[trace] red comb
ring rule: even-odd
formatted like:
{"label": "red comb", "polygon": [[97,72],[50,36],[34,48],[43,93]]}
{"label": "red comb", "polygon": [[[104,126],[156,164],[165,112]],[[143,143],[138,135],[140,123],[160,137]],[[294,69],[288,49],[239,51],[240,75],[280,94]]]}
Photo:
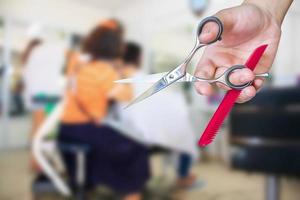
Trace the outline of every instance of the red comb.
{"label": "red comb", "polygon": [[[233,89],[229,91],[228,91],[217,109],[207,126],[200,139],[198,143],[201,147],[204,147],[212,142],[216,135],[222,123],[232,108],[239,95],[241,91],[242,90],[237,90]],[[261,45],[260,47],[256,48],[248,59],[244,66],[246,66],[253,71],[263,54],[268,45]]]}

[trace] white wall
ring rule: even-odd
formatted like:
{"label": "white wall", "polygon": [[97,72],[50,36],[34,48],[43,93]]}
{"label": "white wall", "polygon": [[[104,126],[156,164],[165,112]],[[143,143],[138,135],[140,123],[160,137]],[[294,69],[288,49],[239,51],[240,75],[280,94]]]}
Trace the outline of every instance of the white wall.
{"label": "white wall", "polygon": [[105,17],[109,16],[110,12],[107,10],[98,8],[94,8],[88,5],[83,2],[79,2],[70,0],[0,0],[0,11],[1,15],[8,16],[21,20],[32,22],[40,22],[48,26],[52,26],[71,31],[84,32]]}
{"label": "white wall", "polygon": [[281,86],[294,84],[296,80],[297,76],[300,77],[300,64],[299,66],[300,60],[300,28],[299,24],[300,18],[300,3],[296,3],[296,0],[292,5],[291,9],[288,13],[286,17],[282,26],[282,35],[277,55],[272,69],[274,73],[275,79],[275,85]]}
{"label": "white wall", "polygon": [[[41,28],[40,35],[48,41],[59,39],[62,35],[70,32],[85,33],[90,30],[90,28],[106,17],[110,16],[110,11],[105,9],[96,8],[84,3],[80,1],[64,0],[0,0],[0,14],[4,19],[8,19],[11,23],[11,31],[10,36],[12,49],[18,51],[23,49],[27,42],[27,33],[29,28],[34,24],[38,24]],[[0,45],[1,47],[4,39],[0,36]]]}

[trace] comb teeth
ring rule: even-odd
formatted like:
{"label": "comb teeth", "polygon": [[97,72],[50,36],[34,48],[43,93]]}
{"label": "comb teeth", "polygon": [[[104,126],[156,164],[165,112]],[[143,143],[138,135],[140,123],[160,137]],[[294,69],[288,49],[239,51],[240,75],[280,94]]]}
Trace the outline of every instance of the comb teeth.
{"label": "comb teeth", "polygon": [[200,139],[199,144],[201,147],[204,147],[212,142],[216,136],[217,133],[227,115],[233,106],[235,102],[241,91],[237,90],[231,90],[229,91],[228,91],[218,108],[211,119],[202,135]]}
{"label": "comb teeth", "polygon": [[[232,108],[236,100],[241,92],[240,90],[231,90],[226,93],[226,94],[216,111],[207,126],[200,139],[198,143],[200,147],[204,147],[212,142],[216,136],[218,131],[224,120]],[[267,46],[268,45],[262,45],[254,50],[250,57],[248,59],[245,65],[250,69],[253,70],[262,56]]]}

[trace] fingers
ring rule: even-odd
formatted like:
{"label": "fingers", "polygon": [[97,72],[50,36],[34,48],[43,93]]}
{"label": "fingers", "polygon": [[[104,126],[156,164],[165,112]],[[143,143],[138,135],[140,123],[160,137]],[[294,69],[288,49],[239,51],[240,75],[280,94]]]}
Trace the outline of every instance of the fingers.
{"label": "fingers", "polygon": [[[201,59],[197,67],[195,74],[195,76],[203,78],[210,79],[214,78],[215,72],[215,67],[213,63],[209,60]],[[204,82],[196,82],[195,84],[195,88],[198,93],[205,96],[212,95],[214,91],[212,85],[208,83]]]}
{"label": "fingers", "polygon": [[258,92],[263,85],[264,81],[264,79],[263,78],[258,78],[253,81],[253,85]]}
{"label": "fingers", "polygon": [[[254,74],[250,69],[246,68],[243,68],[245,69],[238,69],[232,73],[229,77],[229,80],[232,84],[237,85],[242,85],[254,80]],[[255,87],[251,85],[243,89],[240,94],[237,100],[237,103],[243,103],[248,101],[252,99],[256,94],[256,92],[257,92]],[[225,90],[230,90],[232,89],[227,86],[226,86],[223,84],[219,83],[218,86],[219,87]],[[218,72],[215,74],[219,74],[224,73],[224,71],[227,69],[222,69],[223,72]]]}
{"label": "fingers", "polygon": [[251,70],[247,68],[242,68],[244,69],[238,69],[233,72],[229,77],[229,80],[232,84],[237,85],[242,85],[254,80],[254,74]]}
{"label": "fingers", "polygon": [[195,88],[197,92],[201,95],[208,96],[212,95],[214,92],[212,85],[208,83],[202,82],[196,82],[195,84]]}
{"label": "fingers", "polygon": [[[217,36],[220,27],[214,22],[207,22],[209,23],[205,24],[199,37],[201,43],[208,43],[214,40]],[[234,16],[229,10],[225,9],[225,10],[220,11],[214,15],[222,22],[223,28],[223,37],[226,36],[227,32],[231,30],[234,25],[236,21],[235,19],[234,21]]]}
{"label": "fingers", "polygon": [[252,85],[243,89],[237,100],[237,103],[243,103],[248,101],[252,99],[260,89],[263,86],[264,80],[265,79],[259,78],[256,79],[255,78]]}
{"label": "fingers", "polygon": [[200,42],[205,44],[209,43],[214,40],[216,39],[214,38],[216,38],[219,31],[219,26],[214,22],[207,22],[209,23],[205,24],[199,37]]}
{"label": "fingers", "polygon": [[220,11],[215,14],[216,17],[219,18],[223,25],[225,35],[226,33],[226,32],[232,29],[237,20],[234,18],[237,16],[232,13],[232,10],[228,9],[225,9]]}
{"label": "fingers", "polygon": [[239,69],[234,72],[230,75],[229,79],[231,82],[232,83],[236,85],[242,85],[247,83],[251,81],[253,81],[252,85],[243,89],[241,92],[240,96],[238,98],[237,102],[239,103],[243,103],[248,101],[252,99],[256,94],[261,87],[262,87],[264,80],[260,78],[256,79],[254,74],[250,69],[246,68],[242,69]]}
{"label": "fingers", "polygon": [[[237,100],[238,103],[242,103],[246,102],[250,100],[255,96],[258,91],[262,86],[264,82],[264,78],[260,78],[254,79],[255,77],[254,73],[249,69],[247,68],[243,68],[245,69],[238,69],[231,74],[229,78],[229,79],[233,84],[238,85],[242,85],[247,83],[251,81],[253,81],[252,85],[247,87],[242,90],[240,95]],[[198,69],[195,74],[195,75],[199,77],[210,79],[218,77],[224,73],[226,69],[229,69],[226,67],[220,67],[216,68],[213,63],[208,63],[204,61],[202,61],[203,64],[205,62],[206,65],[201,65],[200,61]],[[196,82],[195,87],[198,93],[202,95],[210,95],[214,93],[213,88],[210,84],[203,82]],[[217,86],[222,89],[227,90],[232,89],[228,87],[223,84],[217,82]]]}
{"label": "fingers", "polygon": [[248,101],[252,99],[256,94],[256,90],[254,86],[250,86],[245,88],[244,88],[241,92],[237,100],[237,103],[243,103]]}

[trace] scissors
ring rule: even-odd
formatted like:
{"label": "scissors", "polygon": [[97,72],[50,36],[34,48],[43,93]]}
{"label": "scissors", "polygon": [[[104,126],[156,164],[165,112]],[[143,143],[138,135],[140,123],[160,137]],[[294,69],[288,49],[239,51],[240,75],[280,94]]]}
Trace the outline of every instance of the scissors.
{"label": "scissors", "polygon": [[[116,81],[116,83],[126,83],[143,82],[154,83],[151,87],[128,104],[126,108],[143,100],[151,96],[167,87],[176,82],[207,82],[211,84],[217,82],[225,85],[232,89],[242,90],[252,84],[252,81],[244,84],[238,85],[235,84],[230,81],[230,76],[235,70],[240,69],[247,68],[243,65],[235,65],[227,69],[223,74],[218,77],[214,79],[208,79],[197,77],[188,73],[187,70],[188,65],[197,51],[202,48],[209,45],[214,43],[220,40],[223,32],[223,24],[218,18],[214,16],[210,16],[202,20],[199,24],[197,29],[196,42],[194,47],[183,62],[174,69],[168,72],[156,74],[149,75],[143,78],[128,79],[124,79]],[[202,43],[199,38],[202,32],[204,26],[210,22],[216,23],[218,26],[218,32],[215,38],[207,43]],[[269,77],[269,73],[263,73],[261,74],[256,74],[255,77]]]}

